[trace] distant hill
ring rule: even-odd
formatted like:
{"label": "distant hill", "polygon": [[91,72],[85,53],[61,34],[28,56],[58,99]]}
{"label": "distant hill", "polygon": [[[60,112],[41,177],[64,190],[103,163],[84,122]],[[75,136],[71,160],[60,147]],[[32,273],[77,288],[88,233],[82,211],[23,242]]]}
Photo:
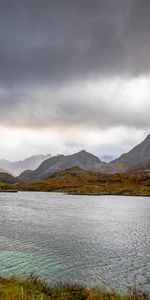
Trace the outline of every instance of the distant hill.
{"label": "distant hill", "polygon": [[29,182],[33,182],[42,180],[58,172],[74,167],[79,167],[86,170],[91,170],[106,173],[112,172],[112,167],[110,166],[106,163],[102,162],[99,158],[94,155],[83,150],[79,152],[71,155],[66,156],[64,155],[59,155],[48,159],[43,162],[36,170],[32,171],[26,171],[21,174],[18,178],[20,181]]}
{"label": "distant hill", "polygon": [[5,183],[12,184],[17,182],[16,178],[15,178],[11,175],[7,173],[1,172],[0,173],[0,183]]}
{"label": "distant hill", "polygon": [[133,167],[141,163],[143,164],[146,160],[150,160],[150,133],[145,139],[145,140],[136,146],[131,150],[129,152],[122,155],[117,159],[111,162],[110,163],[111,166],[114,167],[115,172],[124,172]]}
{"label": "distant hill", "polygon": [[23,160],[12,162],[9,161],[4,159],[0,159],[0,169],[4,169],[4,171],[10,173],[15,176],[17,176],[23,172],[23,171],[28,170],[33,170],[37,168],[42,162],[52,156],[49,154],[47,155],[38,155],[32,156]]}

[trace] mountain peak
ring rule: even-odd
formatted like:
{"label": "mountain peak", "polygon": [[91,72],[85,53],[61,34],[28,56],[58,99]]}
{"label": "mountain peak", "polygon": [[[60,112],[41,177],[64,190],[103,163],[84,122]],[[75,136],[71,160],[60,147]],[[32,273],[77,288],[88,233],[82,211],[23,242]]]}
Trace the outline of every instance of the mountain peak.
{"label": "mountain peak", "polygon": [[82,150],[77,153],[89,153],[87,151],[83,149],[84,150]]}
{"label": "mountain peak", "polygon": [[77,158],[84,161],[84,163],[87,161],[91,161],[91,163],[98,163],[102,161],[98,158],[98,157],[93,154],[90,153],[85,150],[82,150],[76,153],[71,155],[72,159],[73,157],[76,158]]}

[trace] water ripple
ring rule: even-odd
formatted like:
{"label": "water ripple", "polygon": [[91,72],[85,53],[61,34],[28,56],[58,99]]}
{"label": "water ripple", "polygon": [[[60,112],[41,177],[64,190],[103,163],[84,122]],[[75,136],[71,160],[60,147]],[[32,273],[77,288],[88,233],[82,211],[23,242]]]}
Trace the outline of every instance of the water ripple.
{"label": "water ripple", "polygon": [[136,281],[140,283],[140,287],[146,291],[150,292],[150,199],[137,197],[114,197],[107,196],[101,197],[73,196],[51,193],[37,193],[22,192],[15,194],[0,193],[0,275],[23,274],[29,274],[33,272],[43,278],[45,278],[54,283],[60,280],[78,282],[89,285],[100,284],[105,287],[116,288],[121,291],[124,291]]}

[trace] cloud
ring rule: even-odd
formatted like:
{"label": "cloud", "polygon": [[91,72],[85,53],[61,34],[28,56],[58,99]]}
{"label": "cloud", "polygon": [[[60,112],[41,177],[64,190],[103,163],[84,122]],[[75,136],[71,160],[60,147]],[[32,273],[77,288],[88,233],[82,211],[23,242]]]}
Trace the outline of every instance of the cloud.
{"label": "cloud", "polygon": [[[37,131],[53,136],[51,144],[54,144],[64,152],[67,147],[74,150],[86,146],[90,149],[89,139],[91,142],[91,149],[98,149],[105,137],[110,141],[110,133],[114,137],[116,133],[124,138],[123,142],[119,137],[120,150],[113,150],[113,140],[103,148],[116,153],[126,148],[124,143],[132,145],[132,139],[128,142],[126,138],[126,132],[136,134],[138,140],[150,129],[149,118],[150,104],[149,100],[150,88],[150,61],[149,57],[150,49],[150,2],[146,0],[75,0],[63,0],[59,1],[53,0],[0,0],[0,128],[13,131],[22,130],[22,134],[27,130],[32,132],[32,138]],[[30,147],[30,141],[34,140],[36,147],[41,138],[35,139],[29,138],[27,145],[33,154],[34,147]],[[19,133],[20,145],[25,144]],[[17,149],[19,141],[16,136],[17,145],[12,149]],[[5,149],[10,148],[5,141]],[[84,137],[89,134],[90,139]],[[100,142],[95,142],[97,138]]]}
{"label": "cloud", "polygon": [[[128,112],[130,126],[147,126],[147,111],[149,107],[146,98],[149,93],[148,85],[144,89],[141,83],[144,76],[149,80],[150,62],[149,58],[150,48],[150,35],[149,31],[150,23],[150,2],[146,0],[113,0],[83,0],[79,1],[69,0],[56,1],[52,0],[11,0],[0,0],[0,64],[1,68],[0,77],[0,87],[1,125],[24,126],[43,126],[70,124],[77,122],[88,124],[97,124],[106,126],[126,124],[126,116],[122,112]],[[132,106],[137,101],[142,103],[144,114],[139,119],[140,103],[133,111]],[[143,95],[138,95],[136,86],[138,86],[138,91],[142,91]]]}
{"label": "cloud", "polygon": [[115,0],[112,2],[108,0],[81,0],[83,1],[65,0],[60,1],[48,0],[15,0],[11,1],[5,0],[1,0],[0,3],[0,63],[1,67],[0,78],[1,83],[14,85],[23,84],[50,82],[56,83],[72,79],[75,80],[80,78],[100,76],[102,74],[116,74],[122,76],[142,74],[150,70],[149,52],[150,48],[150,36],[149,29],[150,23],[149,19],[150,7],[149,1],[145,0]]}
{"label": "cloud", "polygon": [[42,153],[45,154],[50,153],[54,155],[62,153],[68,155],[84,149],[100,157],[100,158],[105,155],[112,155],[115,157],[117,157],[123,153],[128,151],[137,144],[141,142],[145,137],[145,131],[143,130],[130,129],[129,132],[127,128],[121,127],[117,128],[113,128],[102,130],[98,129],[93,131],[92,129],[84,128],[83,130],[71,129],[66,130],[60,134],[50,129],[44,130],[18,129],[10,128],[4,129],[0,128],[1,143],[0,156],[1,158],[5,158],[11,160],[19,160],[38,153]]}
{"label": "cloud", "polygon": [[86,127],[91,128],[108,128],[120,126],[138,128],[149,128],[149,118],[150,104],[149,100],[150,88],[150,77],[143,77],[127,80],[117,78],[107,79],[100,79],[96,81],[80,81],[58,87],[33,87],[29,89],[18,88],[10,89],[0,89],[0,125],[2,126],[40,129],[41,128],[52,128],[60,132],[69,127],[72,128],[82,128]]}

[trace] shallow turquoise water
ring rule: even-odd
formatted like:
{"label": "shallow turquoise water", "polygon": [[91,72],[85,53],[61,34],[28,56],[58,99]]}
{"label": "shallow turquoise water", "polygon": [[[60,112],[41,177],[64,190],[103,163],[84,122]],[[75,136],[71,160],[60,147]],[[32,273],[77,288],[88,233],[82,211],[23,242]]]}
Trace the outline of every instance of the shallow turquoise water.
{"label": "shallow turquoise water", "polygon": [[27,253],[18,251],[14,251],[10,250],[10,251],[5,250],[0,252],[0,260],[1,272],[4,276],[8,276],[12,275],[17,274],[22,276],[23,275],[27,276],[31,274],[37,274],[37,275],[42,277],[43,274],[45,278],[46,272],[48,277],[51,273],[51,276],[57,277],[57,273],[62,271],[60,269],[65,267],[64,266],[60,266],[58,262],[56,261],[51,260],[53,259],[46,260],[41,256],[36,255],[31,253]]}
{"label": "shallow turquoise water", "polygon": [[122,291],[126,290],[135,280],[140,283],[142,289],[150,292],[150,198],[134,197],[103,196],[99,197],[78,196],[49,193],[20,192],[16,194],[0,193],[0,275],[21,275],[34,273],[46,279],[50,282],[65,281],[78,282],[89,285],[98,284],[110,288],[116,288]]}

